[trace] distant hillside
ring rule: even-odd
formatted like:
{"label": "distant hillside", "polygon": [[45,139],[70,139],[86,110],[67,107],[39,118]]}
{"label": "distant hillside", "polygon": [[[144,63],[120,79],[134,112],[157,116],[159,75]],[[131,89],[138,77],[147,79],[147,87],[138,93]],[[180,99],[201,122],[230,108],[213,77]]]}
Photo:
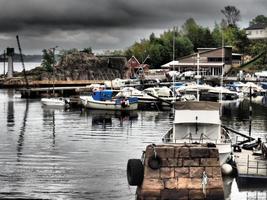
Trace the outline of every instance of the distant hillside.
{"label": "distant hillside", "polygon": [[[24,62],[41,62],[42,58],[42,55],[23,55]],[[15,53],[13,59],[14,57],[14,62],[21,62],[20,55]],[[3,62],[4,61],[4,57],[2,53],[0,56],[0,62]]]}

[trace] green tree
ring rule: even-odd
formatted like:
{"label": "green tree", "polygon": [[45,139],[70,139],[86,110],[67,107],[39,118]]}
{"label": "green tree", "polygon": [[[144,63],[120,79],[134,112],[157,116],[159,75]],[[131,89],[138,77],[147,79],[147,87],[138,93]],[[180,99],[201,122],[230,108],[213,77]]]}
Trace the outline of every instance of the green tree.
{"label": "green tree", "polygon": [[225,6],[223,10],[221,10],[222,14],[225,16],[226,20],[228,26],[236,26],[236,24],[240,19],[241,15],[240,17],[240,10],[238,10],[235,6],[231,6],[227,5],[229,6]]}
{"label": "green tree", "polygon": [[52,72],[53,70],[53,66],[55,63],[54,54],[53,50],[49,49],[43,49],[42,61],[41,66],[45,68],[47,70],[45,71]]}
{"label": "green tree", "polygon": [[214,47],[218,47],[222,46],[222,33],[221,28],[216,22],[214,28],[215,29],[213,29],[211,34],[214,42]]}
{"label": "green tree", "polygon": [[85,48],[81,51],[89,54],[90,54],[94,53],[93,52],[91,47],[87,47],[89,48]]}
{"label": "green tree", "polygon": [[255,17],[255,18],[251,20],[249,24],[251,25],[260,24],[266,24],[267,26],[267,17],[263,15],[259,15]]}

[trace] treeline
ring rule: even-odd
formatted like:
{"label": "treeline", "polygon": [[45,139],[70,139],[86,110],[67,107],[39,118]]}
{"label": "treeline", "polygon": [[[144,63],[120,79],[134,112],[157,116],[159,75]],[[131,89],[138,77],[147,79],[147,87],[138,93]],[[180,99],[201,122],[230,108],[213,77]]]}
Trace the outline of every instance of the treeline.
{"label": "treeline", "polygon": [[223,42],[225,46],[226,45],[233,46],[233,51],[238,52],[245,53],[249,45],[249,41],[244,30],[240,30],[237,26],[221,26],[216,23],[212,31],[209,28],[198,25],[194,19],[190,18],[183,25],[180,29],[176,28],[166,31],[157,38],[153,32],[148,39],[144,39],[139,42],[137,42],[125,51],[125,55],[128,57],[135,56],[141,61],[148,55],[149,55],[151,63],[150,63],[153,67],[157,68],[173,59],[173,51],[175,60],[176,59],[189,54],[197,51],[197,48],[206,48],[221,47]]}
{"label": "treeline", "polygon": [[[203,27],[196,22],[193,18],[187,19],[183,25],[164,32],[157,37],[153,32],[149,38],[136,42],[130,47],[124,51],[120,51],[108,52],[114,55],[124,55],[128,58],[134,55],[140,62],[146,61],[149,64],[154,68],[160,68],[161,65],[171,61],[173,58],[173,51],[174,53],[174,58],[176,59],[189,54],[196,52],[197,48],[209,48],[225,46],[233,46],[233,52],[239,53],[253,57],[258,55],[267,50],[267,40],[258,40],[250,41],[247,37],[245,30],[240,28],[236,25],[236,21],[240,18],[237,16],[241,13],[237,13],[235,20],[233,20],[233,16],[228,16],[226,12],[233,13],[233,12],[226,9],[233,9],[233,7],[225,7],[222,13],[226,13],[226,19],[219,24],[215,23],[214,28]],[[250,25],[257,24],[267,24],[267,17],[260,15],[250,21]],[[266,56],[258,62],[258,65],[266,65]]]}

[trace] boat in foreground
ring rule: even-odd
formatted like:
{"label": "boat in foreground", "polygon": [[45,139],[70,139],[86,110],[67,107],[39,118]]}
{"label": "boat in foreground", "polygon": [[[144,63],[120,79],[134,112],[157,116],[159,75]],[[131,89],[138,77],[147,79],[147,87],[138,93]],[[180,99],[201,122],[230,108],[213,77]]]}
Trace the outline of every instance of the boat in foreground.
{"label": "boat in foreground", "polygon": [[220,164],[222,165],[231,159],[231,154],[232,150],[231,145],[231,140],[229,135],[227,131],[221,126],[220,113],[220,104],[216,102],[199,101],[197,102],[177,102],[175,105],[175,115],[174,119],[173,126],[165,135],[162,140],[166,143],[179,143],[183,144],[187,143],[196,144],[206,143],[211,146],[215,146],[218,148],[220,160]]}
{"label": "boat in foreground", "polygon": [[87,108],[93,109],[112,110],[137,110],[138,104],[138,99],[135,97],[117,96],[113,96],[113,91],[111,90],[99,90],[101,91],[96,91],[91,94],[93,95],[87,96],[81,96],[80,98],[83,106]]}

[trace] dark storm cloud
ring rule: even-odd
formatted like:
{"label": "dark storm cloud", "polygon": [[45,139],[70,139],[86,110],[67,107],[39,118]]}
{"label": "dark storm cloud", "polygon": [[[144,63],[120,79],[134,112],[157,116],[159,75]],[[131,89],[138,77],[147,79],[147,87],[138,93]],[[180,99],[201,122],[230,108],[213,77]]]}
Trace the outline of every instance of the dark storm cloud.
{"label": "dark storm cloud", "polygon": [[210,26],[214,25],[215,21],[220,22],[223,17],[220,11],[225,5],[235,5],[241,12],[242,18],[241,25],[246,27],[251,19],[260,14],[265,14],[267,7],[265,0],[227,0],[223,1],[207,0],[123,0],[0,0],[0,42],[5,45],[15,34],[19,33],[25,37],[25,41],[30,42],[27,48],[36,48],[39,44],[42,48],[51,44],[58,43],[65,47],[70,46],[80,48],[84,43],[99,49],[108,48],[123,48],[132,43],[139,38],[147,37],[152,32],[156,32],[173,27],[175,25],[181,26],[188,18],[192,17],[199,23],[204,26]]}

